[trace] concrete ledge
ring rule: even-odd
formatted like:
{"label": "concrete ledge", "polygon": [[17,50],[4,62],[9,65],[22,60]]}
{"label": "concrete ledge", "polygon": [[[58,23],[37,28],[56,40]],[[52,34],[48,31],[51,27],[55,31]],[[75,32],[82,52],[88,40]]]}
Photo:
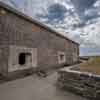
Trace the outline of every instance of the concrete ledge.
{"label": "concrete ledge", "polygon": [[39,73],[40,72],[48,72],[54,70],[56,70],[65,66],[67,66],[67,64],[65,63],[63,64],[58,64],[60,65],[56,64],[58,65],[47,66],[49,65],[45,66],[38,66],[35,68],[31,67],[27,69],[20,70],[9,72],[4,76],[1,75],[0,79],[0,83],[3,83],[9,81],[15,80],[21,78],[23,78],[30,75]]}
{"label": "concrete ledge", "polygon": [[35,74],[35,69],[31,68],[29,69],[23,70],[19,70],[11,72],[10,72],[5,76],[1,76],[0,80],[0,84],[10,81],[18,79],[23,78],[27,76],[32,75],[34,72]]}

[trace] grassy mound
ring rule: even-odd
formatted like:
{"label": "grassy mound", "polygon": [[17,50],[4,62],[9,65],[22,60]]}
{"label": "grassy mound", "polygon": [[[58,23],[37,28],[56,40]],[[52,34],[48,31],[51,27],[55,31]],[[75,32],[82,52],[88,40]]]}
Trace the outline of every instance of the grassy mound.
{"label": "grassy mound", "polygon": [[90,72],[94,74],[99,74],[100,76],[100,57],[91,57],[91,58],[88,62],[81,64],[80,65],[80,69],[81,71]]}

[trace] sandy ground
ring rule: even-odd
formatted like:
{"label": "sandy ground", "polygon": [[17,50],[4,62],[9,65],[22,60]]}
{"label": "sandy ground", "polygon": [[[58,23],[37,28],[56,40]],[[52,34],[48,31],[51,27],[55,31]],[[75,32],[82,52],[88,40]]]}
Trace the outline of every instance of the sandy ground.
{"label": "sandy ground", "polygon": [[41,78],[35,75],[23,78],[24,79],[19,79],[12,81],[2,84],[0,84],[0,100],[87,100],[79,96],[77,96],[73,94],[66,91],[62,91],[56,87],[55,82],[56,84],[57,75],[56,71],[54,74],[53,72],[51,76],[50,74],[49,76],[45,78]]}

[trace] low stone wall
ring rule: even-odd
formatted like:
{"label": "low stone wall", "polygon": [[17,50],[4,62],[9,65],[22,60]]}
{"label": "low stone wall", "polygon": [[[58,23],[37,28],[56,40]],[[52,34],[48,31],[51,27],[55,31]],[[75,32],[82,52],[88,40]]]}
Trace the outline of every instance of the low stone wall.
{"label": "low stone wall", "polygon": [[90,73],[83,72],[73,71],[68,68],[64,69],[66,68],[63,69],[59,71],[58,72],[58,82],[57,82],[60,87],[71,91],[78,94],[90,99],[91,100],[91,99],[94,100],[100,100],[100,76],[98,75],[94,75]]}

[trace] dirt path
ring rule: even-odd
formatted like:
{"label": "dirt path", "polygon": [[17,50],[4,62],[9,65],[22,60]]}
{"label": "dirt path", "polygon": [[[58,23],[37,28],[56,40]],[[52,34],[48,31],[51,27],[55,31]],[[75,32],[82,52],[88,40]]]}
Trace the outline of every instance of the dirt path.
{"label": "dirt path", "polygon": [[57,73],[52,73],[52,75],[47,76],[49,77],[43,78],[37,77],[36,75],[27,77],[22,79],[20,79],[13,81],[5,83],[0,85],[0,100],[86,100],[79,96],[77,96],[71,93],[59,90],[55,85],[55,84],[57,77]]}

